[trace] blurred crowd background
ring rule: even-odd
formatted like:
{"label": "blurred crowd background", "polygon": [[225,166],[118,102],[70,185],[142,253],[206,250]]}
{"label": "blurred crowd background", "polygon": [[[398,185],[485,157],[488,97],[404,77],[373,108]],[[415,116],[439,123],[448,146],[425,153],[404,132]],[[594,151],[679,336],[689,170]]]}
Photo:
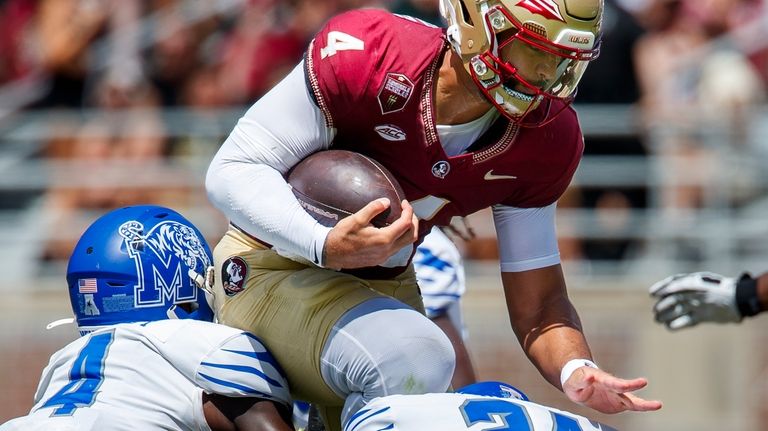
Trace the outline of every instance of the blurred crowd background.
{"label": "blurred crowd background", "polygon": [[[244,111],[299,62],[310,39],[327,18],[348,8],[381,7],[441,25],[437,0],[0,0],[0,261],[5,269],[0,289],[15,298],[0,305],[1,314],[17,320],[10,326],[2,321],[0,383],[0,422],[25,410],[45,358],[67,337],[60,334],[39,335],[38,321],[67,310],[61,301],[66,260],[79,234],[99,213],[123,205],[151,203],[174,207],[200,226],[213,246],[226,228],[226,220],[208,204],[203,188],[206,165]],[[586,138],[585,156],[573,184],[559,202],[558,223],[561,250],[572,291],[587,311],[581,313],[597,342],[593,342],[615,370],[646,375],[659,356],[643,349],[667,335],[653,335],[644,288],[670,273],[708,269],[734,275],[743,270],[768,271],[768,108],[768,7],[765,0],[606,0],[603,51],[583,77],[575,104]],[[510,376],[508,350],[514,342],[502,310],[496,310],[499,324],[481,311],[499,298],[495,240],[489,214],[483,211],[466,220],[477,236],[469,240],[457,239],[469,269],[468,321],[475,337],[482,377],[529,382],[546,402],[560,403],[531,368]],[[750,429],[768,419],[768,387],[755,378],[767,374],[768,352],[759,351],[756,359],[726,356],[699,366],[742,370],[730,381],[699,387],[690,407],[666,408],[671,430]],[[687,354],[706,355],[756,340],[748,330],[714,330],[667,340],[678,349],[687,340],[711,334],[711,351],[686,346]],[[617,419],[629,429],[643,429],[634,419]],[[615,324],[611,317],[632,321],[625,326]],[[690,418],[699,406],[710,413]],[[713,407],[728,405],[726,413]],[[749,381],[751,390],[738,389]],[[664,399],[664,393],[647,394]]]}
{"label": "blurred crowd background", "polygon": [[[204,213],[205,230],[215,237],[223,229],[201,194],[204,167],[243,111],[295,66],[316,30],[332,15],[349,8],[382,7],[441,25],[437,0],[228,0],[204,1],[162,0],[5,0],[0,2],[0,212],[7,221],[2,241],[14,241],[14,259],[34,273],[59,273],[75,239],[96,213],[122,205],[151,202]],[[606,0],[603,52],[583,79],[576,103],[587,140],[585,161],[569,193],[560,201],[562,252],[577,273],[644,273],[649,265],[660,270],[706,263],[731,271],[762,249],[759,232],[766,185],[764,164],[767,154],[765,105],[768,76],[768,14],[763,0]],[[486,213],[474,217],[479,238],[462,245],[469,259],[494,259],[496,246]],[[34,219],[34,240],[27,230],[16,227]]]}

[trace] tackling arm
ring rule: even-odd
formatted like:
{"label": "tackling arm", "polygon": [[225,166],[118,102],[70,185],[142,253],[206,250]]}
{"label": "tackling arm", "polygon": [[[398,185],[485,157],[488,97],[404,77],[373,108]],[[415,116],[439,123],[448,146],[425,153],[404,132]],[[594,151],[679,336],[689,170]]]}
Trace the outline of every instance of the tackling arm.
{"label": "tackling arm", "polygon": [[292,431],[291,420],[291,414],[287,407],[267,400],[256,398],[232,398],[215,394],[203,393],[203,411],[207,422],[212,431]]}

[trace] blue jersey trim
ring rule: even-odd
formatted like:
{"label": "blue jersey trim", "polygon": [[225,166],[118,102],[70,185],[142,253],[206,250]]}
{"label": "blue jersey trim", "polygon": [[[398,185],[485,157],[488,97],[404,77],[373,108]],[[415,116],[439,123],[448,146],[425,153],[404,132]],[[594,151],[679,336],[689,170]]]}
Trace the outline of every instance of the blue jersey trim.
{"label": "blue jersey trim", "polygon": [[[224,351],[241,355],[248,357],[252,357],[264,362],[271,364],[280,374],[283,378],[287,378],[285,373],[283,369],[274,357],[267,351],[262,352],[250,351],[238,351],[234,350],[222,349]],[[264,347],[264,343],[256,336],[248,332],[242,332],[241,334],[259,343],[260,346],[266,350],[266,347]]]}
{"label": "blue jersey trim", "polygon": [[455,299],[460,299],[462,295],[457,294],[445,293],[437,293],[433,294],[429,293],[423,293],[422,296],[425,297],[436,297],[434,298],[441,297],[445,297]]}
{"label": "blue jersey trim", "polygon": [[427,250],[417,249],[417,255],[414,260],[414,264],[419,265],[428,266],[436,269],[440,271],[444,271],[449,268],[453,268],[453,266],[450,262],[446,261],[435,255],[431,251]]}
{"label": "blue jersey trim", "polygon": [[270,385],[280,387],[284,386],[278,381],[272,378],[267,375],[262,371],[256,368],[249,366],[230,364],[217,364],[206,362],[202,362],[201,365],[210,367],[215,368],[231,370],[249,374],[254,374],[262,378],[267,381]]}
{"label": "blue jersey trim", "polygon": [[[199,374],[199,375],[209,381],[218,384],[222,386],[231,388],[239,390],[249,394],[257,395],[260,398],[264,398],[269,399],[276,400],[277,398],[271,395],[236,383],[215,378],[202,373]],[[283,402],[282,400],[279,401]]]}
{"label": "blue jersey trim", "polygon": [[[347,429],[352,423],[354,419],[363,414],[370,412],[370,408],[360,412],[352,417],[350,419],[347,425],[344,429],[346,431],[353,431],[361,424],[365,421],[373,417],[388,411],[392,407],[387,406],[364,417],[355,425],[351,428]],[[390,429],[389,427],[384,429]]]}

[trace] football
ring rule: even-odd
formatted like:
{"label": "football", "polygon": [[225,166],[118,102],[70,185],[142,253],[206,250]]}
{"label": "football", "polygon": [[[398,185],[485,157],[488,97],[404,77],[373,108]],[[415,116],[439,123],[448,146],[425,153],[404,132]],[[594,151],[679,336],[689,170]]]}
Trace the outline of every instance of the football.
{"label": "football", "polygon": [[344,150],[327,150],[312,154],[293,167],[287,175],[287,180],[303,208],[324,226],[333,227],[339,220],[356,212],[373,200],[384,197],[389,198],[391,204],[389,208],[378,215],[371,221],[375,227],[384,227],[396,220],[401,214],[401,203],[405,195],[400,185],[389,171],[378,162],[361,154]]}

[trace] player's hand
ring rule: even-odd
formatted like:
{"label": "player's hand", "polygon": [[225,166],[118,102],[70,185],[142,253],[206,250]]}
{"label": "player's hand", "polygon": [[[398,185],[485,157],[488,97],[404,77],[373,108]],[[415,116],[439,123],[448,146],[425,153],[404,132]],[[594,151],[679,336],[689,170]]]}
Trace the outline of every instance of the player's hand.
{"label": "player's hand", "polygon": [[660,409],[662,405],[661,401],[641,399],[630,392],[644,388],[647,384],[647,380],[643,378],[628,380],[618,378],[600,369],[584,366],[576,369],[563,385],[563,392],[573,401],[603,413],[616,413],[624,411],[654,411]]}
{"label": "player's hand", "polygon": [[418,239],[418,221],[413,212],[412,206],[405,200],[401,202],[402,212],[400,217],[388,226],[381,228],[374,227],[371,222],[376,216],[388,208],[390,204],[389,199],[383,198],[371,202],[356,213],[341,219],[329,233],[326,239],[324,265],[329,268],[345,268],[349,269],[380,265],[393,255],[405,247],[413,244]]}
{"label": "player's hand", "polygon": [[698,272],[689,274],[677,274],[656,283],[649,289],[651,296],[658,299],[653,308],[656,322],[665,324],[669,330],[674,330],[690,327],[702,322],[713,322],[724,323],[741,321],[742,317],[737,306],[735,291],[738,280],[707,272]]}

